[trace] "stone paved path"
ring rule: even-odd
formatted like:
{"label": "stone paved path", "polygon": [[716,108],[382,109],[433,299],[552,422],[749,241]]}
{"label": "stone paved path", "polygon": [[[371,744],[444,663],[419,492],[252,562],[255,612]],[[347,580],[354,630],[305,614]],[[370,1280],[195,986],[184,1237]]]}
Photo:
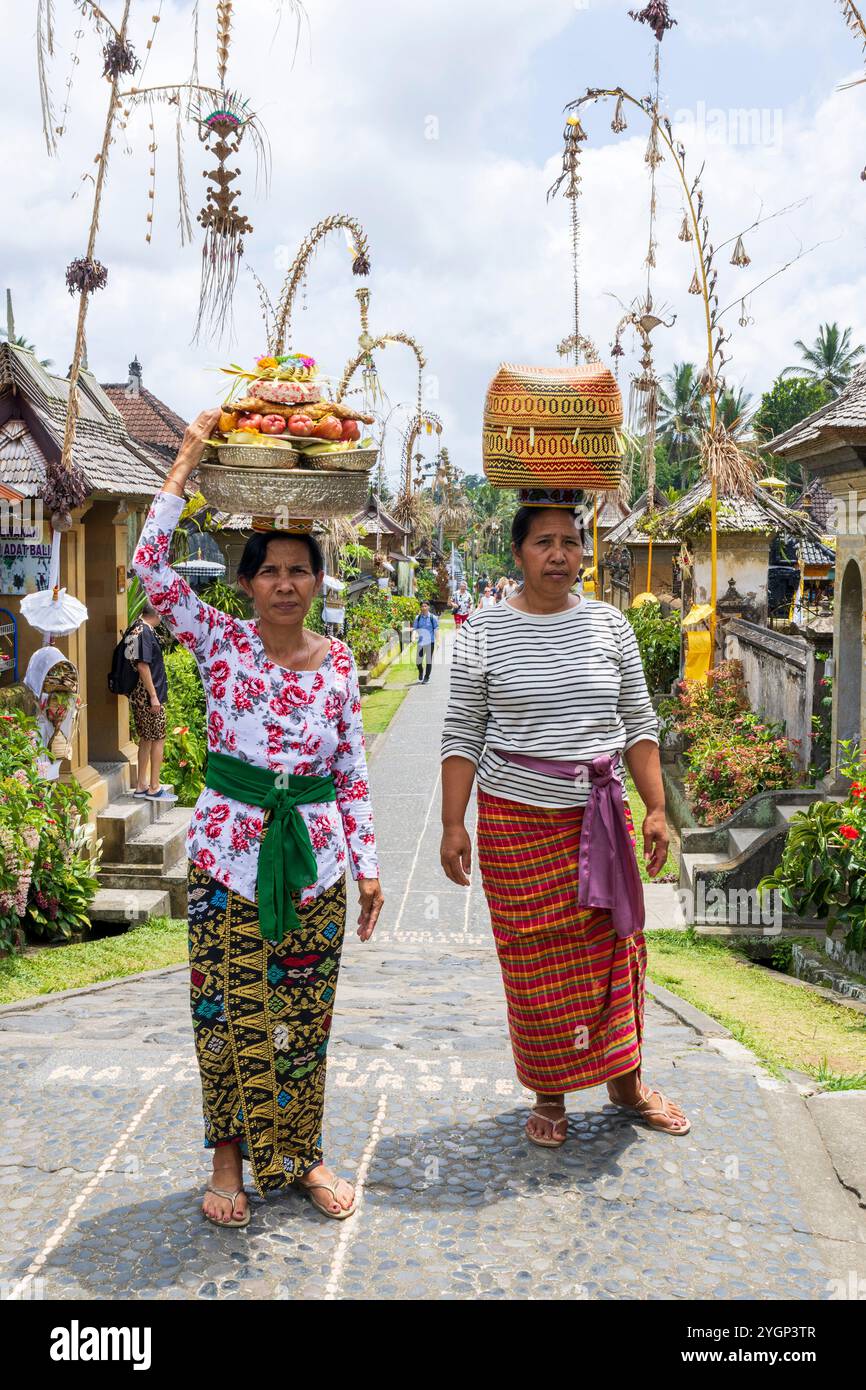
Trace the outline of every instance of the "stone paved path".
{"label": "stone paved path", "polygon": [[0,1012],[0,1073],[6,1098],[0,1164],[2,1296],[133,1298],[449,1297],[520,1298],[828,1298],[832,1279],[866,1271],[854,1209],[836,1182],[798,1093],[767,1078],[731,1039],[703,1035],[651,999],[647,1007],[646,1077],[682,1101],[694,1124],[687,1139],[665,1139],[606,1107],[603,1088],[570,1097],[569,1142],[558,1152],[531,1148],[521,1136],[527,1100],[512,1071],[499,975],[480,885],[465,893],[446,883],[438,867],[438,745],[448,671],[439,664],[428,687],[411,689],[371,765],[388,907],[372,944],[348,934],[329,1061],[326,1153],[363,1193],[358,1214],[346,1223],[329,1223],[294,1193],[253,1202],[253,1222],[245,1232],[222,1232],[202,1220],[197,1207],[210,1162],[201,1145],[200,1095],[189,1021],[185,969],[177,968]]}

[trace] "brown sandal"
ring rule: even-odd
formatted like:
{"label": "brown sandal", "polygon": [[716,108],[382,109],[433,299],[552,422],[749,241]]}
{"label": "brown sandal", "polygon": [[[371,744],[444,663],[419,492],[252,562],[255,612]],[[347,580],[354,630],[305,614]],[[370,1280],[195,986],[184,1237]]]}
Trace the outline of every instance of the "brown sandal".
{"label": "brown sandal", "polygon": [[[634,1114],[643,1120],[649,1127],[676,1137],[682,1137],[688,1134],[691,1128],[689,1120],[684,1116],[680,1124],[685,1127],[676,1128],[654,1121],[651,1117],[655,1115],[676,1121],[677,1117],[670,1112],[670,1100],[658,1089],[650,1089],[645,1094],[642,1087],[642,1099],[634,1105],[627,1105],[610,1100],[614,1108]],[[653,1107],[650,1103],[654,1095],[658,1096],[661,1103],[659,1107]]]}

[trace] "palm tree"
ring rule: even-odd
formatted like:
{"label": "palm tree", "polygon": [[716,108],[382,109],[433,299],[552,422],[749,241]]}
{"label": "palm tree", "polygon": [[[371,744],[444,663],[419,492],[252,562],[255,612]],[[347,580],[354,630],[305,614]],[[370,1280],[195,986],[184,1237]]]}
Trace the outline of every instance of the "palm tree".
{"label": "palm tree", "polygon": [[801,353],[803,361],[800,365],[785,368],[781,374],[782,378],[796,376],[823,385],[831,397],[837,397],[848,382],[860,358],[866,350],[865,345],[851,346],[851,327],[841,331],[838,324],[834,322],[820,327],[818,336],[811,348],[801,340],[796,340],[795,346]]}
{"label": "palm tree", "polygon": [[672,370],[663,377],[659,392],[657,438],[666,444],[671,465],[681,464],[693,458],[697,452],[699,436],[706,423],[706,410],[699,383],[698,369],[692,362],[674,363]]}
{"label": "palm tree", "polygon": [[717,403],[717,415],[729,435],[736,439],[749,431],[753,411],[752,395],[741,388],[734,389],[726,387],[719,396]]}
{"label": "palm tree", "polygon": [[[7,340],[13,345],[20,347],[35,354],[36,350],[35,345],[28,341],[21,335],[15,335],[10,338],[6,329],[0,328],[0,338]],[[53,365],[53,359],[39,359],[39,363],[43,368],[47,368]]]}

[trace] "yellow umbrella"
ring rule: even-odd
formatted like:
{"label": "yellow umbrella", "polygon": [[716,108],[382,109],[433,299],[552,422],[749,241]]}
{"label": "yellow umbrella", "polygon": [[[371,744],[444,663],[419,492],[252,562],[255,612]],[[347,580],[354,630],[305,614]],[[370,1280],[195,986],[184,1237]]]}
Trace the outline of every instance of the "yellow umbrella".
{"label": "yellow umbrella", "polygon": [[659,601],[656,595],[650,591],[646,591],[637,595],[632,602],[632,607],[639,607],[649,602],[658,603]]}

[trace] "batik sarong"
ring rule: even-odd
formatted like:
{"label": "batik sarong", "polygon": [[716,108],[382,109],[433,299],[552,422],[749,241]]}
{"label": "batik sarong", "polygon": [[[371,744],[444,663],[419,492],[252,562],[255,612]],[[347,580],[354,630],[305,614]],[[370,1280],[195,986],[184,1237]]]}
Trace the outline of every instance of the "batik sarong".
{"label": "batik sarong", "polygon": [[327,1052],[345,924],[346,890],[344,877],[304,907],[297,907],[300,924],[276,943],[262,938],[256,905],[190,864],[188,873],[190,996],[195,1045],[201,1079],[206,1149],[239,1140],[242,1156],[248,1160],[258,1193],[283,1189],[322,1160],[322,1124]]}
{"label": "batik sarong", "polygon": [[[592,1087],[640,1067],[644,1012],[646,953],[643,931],[618,939],[608,909],[577,907],[578,855],[583,808],[543,808],[492,796],[478,789],[478,860],[505,989],[510,1037],[518,1078],[528,1089],[551,1095]],[[630,808],[625,809],[631,843],[636,844]]]}

